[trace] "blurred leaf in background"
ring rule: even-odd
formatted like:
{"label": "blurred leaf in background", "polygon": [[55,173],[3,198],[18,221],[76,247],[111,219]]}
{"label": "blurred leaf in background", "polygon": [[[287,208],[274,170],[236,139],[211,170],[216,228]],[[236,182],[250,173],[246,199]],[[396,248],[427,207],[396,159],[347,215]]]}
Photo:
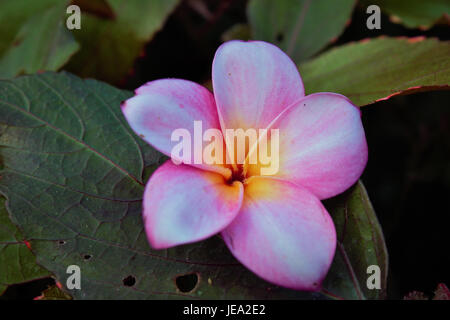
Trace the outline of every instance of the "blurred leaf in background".
{"label": "blurred leaf in background", "polygon": [[386,99],[394,95],[423,91],[448,89],[450,81],[450,42],[433,39],[427,39],[423,37],[413,38],[384,38],[369,39],[354,43],[350,43],[330,50],[316,58],[303,64],[299,67],[305,86],[306,94],[329,91],[345,95],[357,105],[362,106]]}
{"label": "blurred leaf in background", "polygon": [[44,70],[57,70],[62,67],[79,48],[72,35],[66,27],[64,18],[69,1],[53,0],[41,0],[37,1],[21,0],[2,0],[0,4],[0,78],[12,77],[21,74],[29,74]]}
{"label": "blurred leaf in background", "polygon": [[151,40],[155,33],[161,29],[166,19],[180,1],[177,0],[77,0],[72,2],[80,6],[82,13],[80,30],[73,30],[74,37],[81,45],[81,49],[70,62],[67,69],[83,77],[90,77],[118,84],[132,69],[134,60],[143,53],[144,45]]}
{"label": "blurred leaf in background", "polygon": [[222,37],[223,42],[229,41],[232,40],[242,40],[247,41],[252,39],[251,34],[251,30],[249,25],[244,23],[240,23],[242,24],[236,24],[223,33],[221,39]]}
{"label": "blurred leaf in background", "polygon": [[441,23],[450,24],[450,1],[446,0],[363,0],[362,4],[366,6],[373,5],[378,5],[381,9],[383,11],[389,15],[392,22],[396,23],[400,23],[409,28],[419,28],[425,30],[437,23]]}
{"label": "blurred leaf in background", "polygon": [[297,63],[302,61],[314,55],[339,36],[350,22],[352,12],[355,4],[355,0],[279,0],[275,1],[271,0],[251,0],[248,5],[247,13],[254,40],[262,40],[270,42],[278,46],[290,56]]}
{"label": "blurred leaf in background", "polygon": [[[0,31],[0,77],[5,78],[11,77],[21,74],[30,74],[40,71],[57,71],[71,59],[66,68],[84,77],[91,77],[108,81],[112,83],[119,83],[132,71],[133,63],[137,57],[143,53],[144,46],[163,25],[167,17],[178,4],[179,0],[55,0],[41,0],[37,1],[21,0],[2,0],[0,4],[0,23],[2,27]],[[81,29],[68,30],[66,26],[66,20],[69,16],[65,10],[71,3],[81,7]]]}

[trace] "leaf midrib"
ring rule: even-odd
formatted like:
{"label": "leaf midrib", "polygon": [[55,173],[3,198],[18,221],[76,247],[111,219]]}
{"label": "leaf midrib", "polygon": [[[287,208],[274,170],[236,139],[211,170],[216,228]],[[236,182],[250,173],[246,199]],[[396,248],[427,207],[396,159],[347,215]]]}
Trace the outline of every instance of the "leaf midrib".
{"label": "leaf midrib", "polygon": [[305,0],[300,11],[295,25],[293,30],[291,39],[289,41],[288,47],[286,51],[286,53],[291,57],[295,48],[295,45],[297,41],[306,16],[306,12],[308,11],[311,1],[312,0]]}

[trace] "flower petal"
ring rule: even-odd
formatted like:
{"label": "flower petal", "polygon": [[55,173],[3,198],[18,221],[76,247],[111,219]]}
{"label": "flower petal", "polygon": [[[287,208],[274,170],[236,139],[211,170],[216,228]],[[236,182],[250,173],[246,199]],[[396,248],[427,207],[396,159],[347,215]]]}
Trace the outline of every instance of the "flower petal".
{"label": "flower petal", "polygon": [[186,165],[175,165],[169,160],[156,170],[151,177],[145,188],[143,203],[143,214],[146,233],[152,248],[161,249],[177,245],[198,241],[209,237],[221,231],[235,218],[241,206],[243,194],[243,187],[240,182],[236,182],[231,185],[226,184],[224,177],[218,174],[202,170]]}
{"label": "flower petal", "polygon": [[[271,129],[279,129],[279,168],[276,176],[295,183],[304,187],[321,199],[329,198],[343,192],[356,182],[361,175],[367,162],[368,152],[364,129],[362,125],[360,111],[344,96],[332,93],[317,93],[309,95],[288,109],[271,125]],[[249,166],[250,175],[259,175],[259,168],[255,166]]]}
{"label": "flower petal", "polygon": [[[122,103],[122,111],[131,128],[146,141],[161,152],[177,160],[208,170],[220,173],[227,177],[232,173],[222,165],[213,164],[209,165],[204,162],[195,164],[194,152],[191,152],[190,160],[186,161],[172,153],[172,149],[180,142],[170,140],[175,129],[184,129],[188,131],[192,139],[194,138],[194,121],[201,121],[203,131],[210,129],[220,129],[216,106],[212,93],[200,85],[190,81],[177,79],[162,79],[149,82],[136,90],[136,95]],[[203,147],[208,143],[203,142]]]}
{"label": "flower petal", "polygon": [[234,40],[227,42],[219,47],[214,58],[212,70],[212,79],[215,97],[223,131],[227,128],[234,129],[263,129],[281,112],[288,106],[304,96],[304,90],[302,81],[296,66],[290,58],[276,46],[262,41],[253,41],[247,42]]}
{"label": "flower petal", "polygon": [[334,255],[336,243],[336,235],[333,223],[326,210],[318,199],[305,189],[288,182],[266,177],[252,177],[245,187],[244,200],[240,213],[234,220],[222,233],[225,242],[235,257],[249,269],[267,281],[286,287],[301,290],[319,290],[322,282],[331,264]]}

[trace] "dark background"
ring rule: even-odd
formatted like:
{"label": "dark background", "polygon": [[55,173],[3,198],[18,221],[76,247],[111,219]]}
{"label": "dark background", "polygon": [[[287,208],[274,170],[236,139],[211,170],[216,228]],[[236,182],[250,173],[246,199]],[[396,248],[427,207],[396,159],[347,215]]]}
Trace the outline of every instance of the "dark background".
{"label": "dark background", "polygon": [[[362,108],[362,115],[369,147],[369,161],[362,178],[384,231],[390,260],[390,272],[388,282],[388,299],[400,299],[409,292],[417,290],[431,296],[438,283],[450,284],[449,268],[450,262],[448,225],[450,185],[450,168],[449,164],[450,146],[450,91],[437,91],[406,96],[399,96]],[[133,89],[148,81],[166,77],[181,78],[203,83],[210,79],[211,64],[215,51],[221,43],[221,35],[236,23],[246,23],[245,11],[246,1],[236,0],[210,0],[208,9],[210,14],[202,14],[185,0],[169,18],[165,26],[147,46],[143,55],[136,61],[135,66],[121,86],[126,89]],[[351,23],[333,46],[380,35],[399,36],[419,36],[436,37],[442,40],[449,40],[450,34],[448,27],[437,26],[427,31],[411,30],[390,22],[387,16],[382,17],[381,30],[367,30],[366,25],[367,15],[362,7],[356,6]],[[26,284],[11,286],[1,299],[30,299],[36,297],[50,284],[55,282],[51,279],[45,279]]]}

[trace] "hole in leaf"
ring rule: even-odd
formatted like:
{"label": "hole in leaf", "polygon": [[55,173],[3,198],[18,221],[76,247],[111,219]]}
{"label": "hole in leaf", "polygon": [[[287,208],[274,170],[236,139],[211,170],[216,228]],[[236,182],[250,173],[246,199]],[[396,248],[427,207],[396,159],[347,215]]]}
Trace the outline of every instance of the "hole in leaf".
{"label": "hole in leaf", "polygon": [[130,275],[124,279],[123,280],[123,284],[128,287],[132,287],[136,282],[136,280],[134,276]]}
{"label": "hole in leaf", "polygon": [[182,275],[177,277],[176,280],[176,285],[178,289],[182,292],[191,292],[196,286],[198,282],[198,276],[195,272],[190,274]]}
{"label": "hole in leaf", "polygon": [[64,240],[60,240],[58,243],[61,245],[64,245],[66,242]]}
{"label": "hole in leaf", "polygon": [[86,260],[89,260],[93,257],[91,255],[87,254],[86,254],[82,257]]}
{"label": "hole in leaf", "polygon": [[278,42],[282,42],[284,38],[284,37],[283,33],[278,33],[276,37],[276,41]]}

